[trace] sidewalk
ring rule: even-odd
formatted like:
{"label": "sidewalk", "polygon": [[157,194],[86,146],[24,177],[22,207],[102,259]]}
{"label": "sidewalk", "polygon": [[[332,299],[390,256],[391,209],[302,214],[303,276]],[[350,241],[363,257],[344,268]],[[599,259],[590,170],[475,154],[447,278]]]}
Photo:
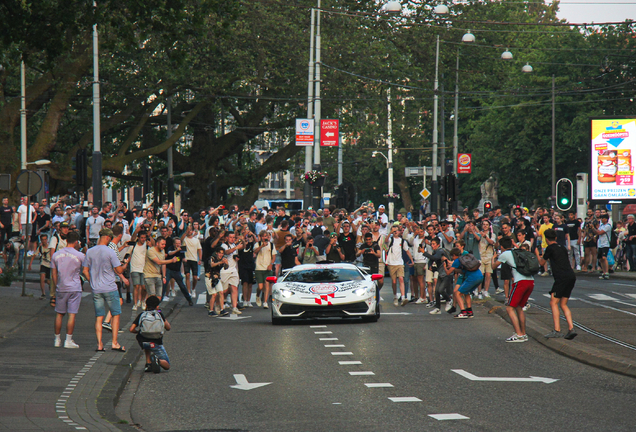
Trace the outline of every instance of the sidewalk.
{"label": "sidewalk", "polygon": [[[96,342],[94,331],[94,312],[91,293],[85,292],[76,321],[76,327],[73,337],[80,349],[53,348],[54,333],[53,329],[55,313],[48,300],[39,300],[39,283],[27,283],[27,297],[21,297],[21,281],[0,289],[0,366],[0,430],[15,431],[47,431],[94,430],[102,431],[137,430],[131,426],[120,422],[115,416],[114,406],[141,352],[132,334],[125,332],[120,334],[120,344],[126,347],[129,352],[123,353],[109,350],[111,338],[110,332],[104,331],[105,352],[95,352]],[[121,321],[123,329],[127,329],[133,319],[130,304],[124,303]],[[182,297],[177,297],[163,310],[168,313],[178,304]],[[64,324],[61,335],[65,337]]]}

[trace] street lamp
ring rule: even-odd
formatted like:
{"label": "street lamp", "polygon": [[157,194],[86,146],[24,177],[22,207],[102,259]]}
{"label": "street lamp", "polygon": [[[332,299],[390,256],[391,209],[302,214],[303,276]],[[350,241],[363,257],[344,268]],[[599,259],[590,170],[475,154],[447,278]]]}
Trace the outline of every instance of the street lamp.
{"label": "street lamp", "polygon": [[400,13],[402,9],[401,3],[398,1],[390,1],[385,4],[384,4],[380,10],[380,11],[388,13]]}
{"label": "street lamp", "polygon": [[527,73],[532,73],[533,71],[533,67],[527,63],[522,68],[522,72]]}
{"label": "street lamp", "polygon": [[[394,191],[393,186],[393,177],[392,154],[393,150],[391,145],[388,152],[388,158],[383,152],[377,151],[373,151],[371,157],[375,158],[378,154],[385,158],[388,172],[388,193],[391,198]],[[394,219],[394,203],[389,197],[389,203],[388,201],[389,209],[389,219],[392,220]],[[389,145],[391,142],[389,139]]]}
{"label": "street lamp", "polygon": [[506,52],[505,50],[501,55],[501,59],[506,60],[512,60],[513,58],[513,54],[508,50],[510,49],[506,48]]}

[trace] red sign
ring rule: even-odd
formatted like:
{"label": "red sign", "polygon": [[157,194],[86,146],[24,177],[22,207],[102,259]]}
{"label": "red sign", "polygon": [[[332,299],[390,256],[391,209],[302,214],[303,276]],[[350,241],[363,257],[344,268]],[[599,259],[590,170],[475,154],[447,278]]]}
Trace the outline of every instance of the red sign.
{"label": "red sign", "polygon": [[338,146],[339,142],[339,119],[321,119],[320,132],[320,146]]}
{"label": "red sign", "polygon": [[457,173],[460,174],[470,174],[471,172],[472,161],[471,154],[458,154],[458,158]]}

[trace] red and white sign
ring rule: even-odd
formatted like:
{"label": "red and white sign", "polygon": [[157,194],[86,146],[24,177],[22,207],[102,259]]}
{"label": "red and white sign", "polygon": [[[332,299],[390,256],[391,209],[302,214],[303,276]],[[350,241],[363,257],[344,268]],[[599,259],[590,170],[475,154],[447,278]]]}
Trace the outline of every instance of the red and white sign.
{"label": "red and white sign", "polygon": [[314,119],[296,119],[296,146],[312,146],[314,142]]}
{"label": "red and white sign", "polygon": [[339,119],[321,119],[320,138],[320,146],[338,146],[339,142]]}
{"label": "red and white sign", "polygon": [[458,158],[457,173],[460,174],[470,174],[471,172],[472,161],[471,154],[458,154]]}

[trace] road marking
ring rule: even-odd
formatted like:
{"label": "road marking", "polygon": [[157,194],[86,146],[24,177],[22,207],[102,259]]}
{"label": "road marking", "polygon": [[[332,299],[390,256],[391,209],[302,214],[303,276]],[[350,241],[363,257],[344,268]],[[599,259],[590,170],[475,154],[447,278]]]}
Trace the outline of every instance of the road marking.
{"label": "road marking", "polygon": [[204,293],[200,293],[197,299],[197,304],[205,304],[206,302],[206,294]]}
{"label": "road marking", "polygon": [[330,331],[318,331],[313,333],[317,334],[332,334],[332,332]]}
{"label": "road marking", "polygon": [[217,319],[230,320],[234,321],[244,319],[252,317],[250,316],[240,316],[236,314],[230,314],[229,316],[221,317],[217,317]]}
{"label": "road marking", "polygon": [[365,386],[369,388],[390,388],[394,387],[392,384],[388,383],[365,383]]}
{"label": "road marking", "polygon": [[341,365],[360,365],[363,363],[360,361],[339,361],[338,363]]}
{"label": "road marking", "polygon": [[630,287],[634,287],[634,285],[632,284],[616,283],[612,283],[613,285],[626,286]]}
{"label": "road marking", "polygon": [[325,328],[328,326],[324,325],[312,325],[314,326],[310,326],[310,328]]}
{"label": "road marking", "polygon": [[337,338],[319,338],[319,341],[336,341],[339,339]]}
{"label": "road marking", "polygon": [[330,348],[345,347],[345,345],[343,344],[326,344],[328,345],[324,345],[324,347]]}
{"label": "road marking", "polygon": [[229,387],[242,390],[250,390],[272,384],[271,382],[265,383],[249,383],[246,378],[244,374],[234,374],[233,376],[237,383],[236,385],[232,385]]}
{"label": "road marking", "polygon": [[392,401],[393,402],[421,402],[422,400],[416,397],[389,397],[388,399]]}
{"label": "road marking", "polygon": [[604,301],[612,301],[619,300],[615,298],[604,294],[588,294],[587,296],[595,300]]}
{"label": "road marking", "polygon": [[[596,306],[598,306],[609,309],[627,314],[634,316],[636,316],[636,314],[628,311],[623,310],[599,303],[594,302],[583,299],[580,299],[582,302]],[[626,303],[627,304],[632,307],[635,305],[633,305]],[[623,302],[618,302],[621,303]]]}
{"label": "road marking", "polygon": [[331,352],[331,354],[335,356],[344,355],[353,355],[353,353],[351,352]]}
{"label": "road marking", "polygon": [[336,403],[331,403],[334,405],[341,405],[341,403],[335,402]]}
{"label": "road marking", "polygon": [[450,414],[429,414],[429,417],[431,417],[437,420],[459,420],[468,419],[470,418],[457,413],[452,413]]}
{"label": "road marking", "polygon": [[401,312],[392,312],[394,313],[388,312],[382,312],[382,315],[410,315],[413,313]]}
{"label": "road marking", "polygon": [[81,297],[83,298],[88,296],[92,294],[91,292],[82,292]]}
{"label": "road marking", "polygon": [[371,371],[350,371],[349,374],[353,376],[365,376],[376,375]]}
{"label": "road marking", "polygon": [[553,383],[559,380],[558,379],[530,376],[529,378],[503,377],[479,377],[461,369],[452,369],[450,370],[472,381],[485,381],[508,382],[541,382],[547,384]]}

